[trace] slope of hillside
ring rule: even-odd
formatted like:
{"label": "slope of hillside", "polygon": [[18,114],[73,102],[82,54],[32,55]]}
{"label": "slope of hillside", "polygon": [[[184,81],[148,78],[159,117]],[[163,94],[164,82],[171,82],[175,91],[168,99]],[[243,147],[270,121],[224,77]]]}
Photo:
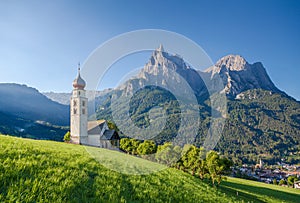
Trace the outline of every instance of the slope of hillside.
{"label": "slope of hillside", "polygon": [[13,116],[34,121],[45,121],[57,125],[65,126],[69,125],[69,107],[65,105],[60,104],[49,99],[35,89],[24,85],[15,84],[7,83],[2,83],[0,86],[0,93],[1,97],[0,104],[0,111],[9,115],[13,115]]}
{"label": "slope of hillside", "polygon": [[276,202],[280,203],[287,202],[292,202],[296,203],[299,202],[300,194],[300,190],[269,184],[249,180],[241,179],[237,178],[227,177],[227,181],[223,183],[220,187],[221,190],[227,194],[233,194],[237,195],[242,198],[247,202]]}
{"label": "slope of hillside", "polygon": [[300,148],[300,103],[293,99],[282,94],[273,93],[270,91],[258,90],[249,90],[238,95],[241,99],[228,101],[228,107],[229,115],[223,131],[223,136],[216,147],[217,150],[231,157],[234,157],[236,162],[251,163],[256,163],[259,156],[260,157],[270,163],[275,163],[283,159],[290,163],[299,163],[300,159],[291,158],[289,155],[298,153]]}
{"label": "slope of hillside", "polygon": [[29,138],[47,140],[63,141],[63,138],[64,134],[68,131],[68,127],[63,127],[51,125],[49,123],[41,122],[37,122],[17,117],[0,112],[0,134],[7,134],[15,136]]}
{"label": "slope of hillside", "polygon": [[[231,158],[237,163],[249,163],[254,164],[261,158],[270,164],[275,163],[283,158],[289,163],[299,163],[300,159],[292,158],[288,155],[297,153],[300,148],[300,103],[293,99],[285,95],[264,90],[257,89],[255,90],[250,90],[238,95],[241,99],[228,100],[227,106],[228,108],[228,114],[222,134],[222,136],[215,149],[225,155]],[[168,119],[165,127],[157,136],[152,139],[158,143],[162,143],[166,141],[170,141],[177,135],[181,112],[175,100],[160,90],[150,91],[145,87],[143,90],[139,91],[131,101],[130,111],[133,122],[141,128],[149,125],[149,109],[156,106],[162,106],[167,113]],[[210,122],[210,107],[199,105],[199,110],[201,122],[200,122],[198,135],[195,140],[196,146],[202,146],[207,133]],[[97,110],[97,117],[112,120],[111,114],[110,100],[109,99]],[[124,106],[120,106],[120,110]],[[189,127],[194,128],[194,126]]]}
{"label": "slope of hillside", "polygon": [[[220,188],[216,189],[198,179],[174,169],[167,169],[160,172],[149,175],[126,175],[112,171],[104,167],[89,155],[84,146],[73,145],[49,141],[39,141],[23,139],[0,135],[0,201],[3,202],[240,202],[244,201],[265,202],[296,202],[299,197],[300,192],[295,190],[277,187],[269,187],[269,185],[249,186],[247,186],[247,181],[243,182],[244,187],[238,189],[240,183],[236,183],[232,179],[227,183],[222,184]],[[99,149],[105,154],[111,153],[120,159],[130,159],[128,155],[103,149]],[[256,195],[255,190],[269,191],[269,194],[262,194]],[[236,196],[238,190],[240,195]]]}

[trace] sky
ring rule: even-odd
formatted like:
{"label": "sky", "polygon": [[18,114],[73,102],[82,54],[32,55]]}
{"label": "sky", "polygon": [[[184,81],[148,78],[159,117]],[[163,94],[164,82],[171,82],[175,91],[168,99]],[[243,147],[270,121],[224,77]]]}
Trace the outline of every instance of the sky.
{"label": "sky", "polygon": [[[227,54],[238,54],[244,57],[249,63],[262,62],[272,80],[278,88],[300,101],[300,69],[299,65],[300,51],[300,1],[294,0],[271,1],[263,0],[241,1],[225,0],[198,1],[152,0],[104,0],[92,1],[62,0],[34,1],[0,0],[0,83],[20,83],[36,88],[42,92],[70,92],[72,88],[71,84],[77,73],[77,62],[84,64],[88,57],[95,49],[108,40],[123,33],[141,29],[160,29],[175,32],[185,36],[195,42],[204,49],[214,62]],[[110,78],[103,81],[102,88],[113,87],[118,80]],[[116,78],[122,77],[125,71],[121,72]]]}

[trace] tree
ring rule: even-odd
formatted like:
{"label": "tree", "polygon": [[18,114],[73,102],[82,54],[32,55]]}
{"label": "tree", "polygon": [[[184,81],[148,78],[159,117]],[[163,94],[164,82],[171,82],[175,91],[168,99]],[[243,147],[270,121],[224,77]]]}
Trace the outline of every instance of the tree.
{"label": "tree", "polygon": [[116,125],[116,124],[111,121],[109,121],[108,119],[107,124],[109,128],[109,129],[117,131],[119,131],[119,130]]}
{"label": "tree", "polygon": [[130,139],[130,146],[129,151],[130,149],[131,154],[135,155],[138,154],[137,150],[139,146],[141,143],[142,142],[136,139]]}
{"label": "tree", "polygon": [[222,177],[227,166],[225,165],[223,160],[220,157],[218,153],[214,151],[210,151],[207,155],[206,157],[206,161],[207,169],[209,173],[209,176],[211,180],[214,186],[216,181],[218,186],[224,178],[223,175]]}
{"label": "tree", "polygon": [[285,185],[286,185],[286,181],[283,179],[282,178],[279,182],[279,184],[280,186]]}
{"label": "tree", "polygon": [[120,139],[120,149],[121,149],[126,152],[129,153],[130,143],[130,139],[128,138],[122,138],[124,139]]}
{"label": "tree", "polygon": [[229,175],[232,171],[231,172],[231,168],[234,164],[233,161],[228,159],[229,158],[223,157],[221,157],[220,159],[220,163],[223,167],[224,166],[222,173],[222,174]]}
{"label": "tree", "polygon": [[199,157],[199,149],[196,147],[192,145],[191,145],[184,155],[182,156],[183,166],[187,169],[191,170],[193,177],[194,175],[198,165]]}
{"label": "tree", "polygon": [[197,164],[197,171],[200,179],[202,180],[206,177],[204,176],[208,176],[208,171],[206,162],[205,157],[205,149],[202,147],[200,147],[199,150],[199,152]]}
{"label": "tree", "polygon": [[169,142],[164,143],[166,144],[160,145],[158,146],[156,155],[155,156],[156,160],[160,163],[165,164],[169,166],[171,166],[177,163],[181,156],[181,151],[182,151],[180,147],[179,146],[175,146],[171,143]]}
{"label": "tree", "polygon": [[204,178],[208,173],[207,167],[206,163],[204,159],[199,158],[198,164],[197,167],[197,171],[200,179],[203,180]]}
{"label": "tree", "polygon": [[71,138],[70,131],[68,131],[64,136],[63,140],[66,142],[70,142]]}
{"label": "tree", "polygon": [[139,155],[143,155],[154,154],[156,152],[157,148],[156,144],[153,142],[155,141],[145,140],[143,143],[139,144],[138,149],[137,147],[137,151]]}
{"label": "tree", "polygon": [[293,186],[294,185],[294,181],[295,182],[299,179],[295,176],[290,176],[287,178],[287,182],[289,186]]}
{"label": "tree", "polygon": [[120,140],[120,148],[124,151],[128,153],[135,154],[137,154],[137,150],[141,142],[139,140],[127,138],[124,138]]}

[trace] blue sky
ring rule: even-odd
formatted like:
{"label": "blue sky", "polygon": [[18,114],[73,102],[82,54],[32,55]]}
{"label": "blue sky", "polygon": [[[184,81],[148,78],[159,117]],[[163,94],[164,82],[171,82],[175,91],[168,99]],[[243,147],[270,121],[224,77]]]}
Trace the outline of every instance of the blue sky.
{"label": "blue sky", "polygon": [[[264,0],[260,1],[176,1],[172,0],[160,1],[153,0],[93,1],[68,1],[62,0],[52,1],[16,1],[0,0],[0,7],[0,82],[12,82],[24,84],[37,88],[41,91],[70,92],[72,88],[71,83],[75,76],[78,61],[84,62],[93,50],[110,38],[123,33],[139,29],[162,29],[172,31],[184,35],[199,44],[215,62],[220,58],[228,54],[240,54],[250,63],[261,61],[275,84],[280,88],[300,101],[300,69],[299,65],[300,51],[300,1],[295,0],[269,1]],[[113,80],[107,80],[103,87],[114,85]]]}

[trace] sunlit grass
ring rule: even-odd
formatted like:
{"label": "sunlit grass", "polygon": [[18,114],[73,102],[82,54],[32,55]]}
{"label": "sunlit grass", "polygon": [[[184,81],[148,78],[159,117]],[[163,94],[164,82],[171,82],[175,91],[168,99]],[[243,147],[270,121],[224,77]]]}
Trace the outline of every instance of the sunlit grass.
{"label": "sunlit grass", "polygon": [[[294,201],[300,194],[287,188],[271,187],[272,194],[268,198],[268,193],[260,194],[259,191],[265,191],[260,189],[248,181],[240,183],[229,178],[227,182],[222,183],[221,187],[217,189],[210,186],[210,184],[190,175],[174,169],[165,169],[158,172],[147,175],[128,175],[133,172],[160,169],[158,165],[153,165],[154,163],[135,157],[103,149],[93,148],[63,143],[48,141],[41,141],[4,136],[0,135],[0,202],[237,202],[235,201],[245,202],[252,200],[274,202],[281,202],[283,198],[287,197],[289,203]],[[124,171],[126,174],[109,169],[114,167],[121,168],[116,171]],[[275,194],[277,189],[281,192],[280,197]],[[236,196],[237,187],[240,191],[239,196]],[[244,184],[250,184],[249,186],[239,187]],[[267,184],[265,188],[270,187]]]}
{"label": "sunlit grass", "polygon": [[249,201],[254,201],[254,202],[258,201],[267,202],[300,202],[300,190],[280,186],[276,185],[268,184],[260,182],[247,180],[243,179],[235,178],[228,177],[226,182],[223,182],[221,186],[222,191],[227,191],[225,192],[229,194],[231,193],[243,198]]}
{"label": "sunlit grass", "polygon": [[167,166],[162,165],[155,162],[150,161],[121,152],[98,148],[92,147],[86,147],[86,151],[96,160],[100,163],[107,168],[124,174],[133,175],[146,175],[152,173],[158,172],[162,170],[167,169]]}

